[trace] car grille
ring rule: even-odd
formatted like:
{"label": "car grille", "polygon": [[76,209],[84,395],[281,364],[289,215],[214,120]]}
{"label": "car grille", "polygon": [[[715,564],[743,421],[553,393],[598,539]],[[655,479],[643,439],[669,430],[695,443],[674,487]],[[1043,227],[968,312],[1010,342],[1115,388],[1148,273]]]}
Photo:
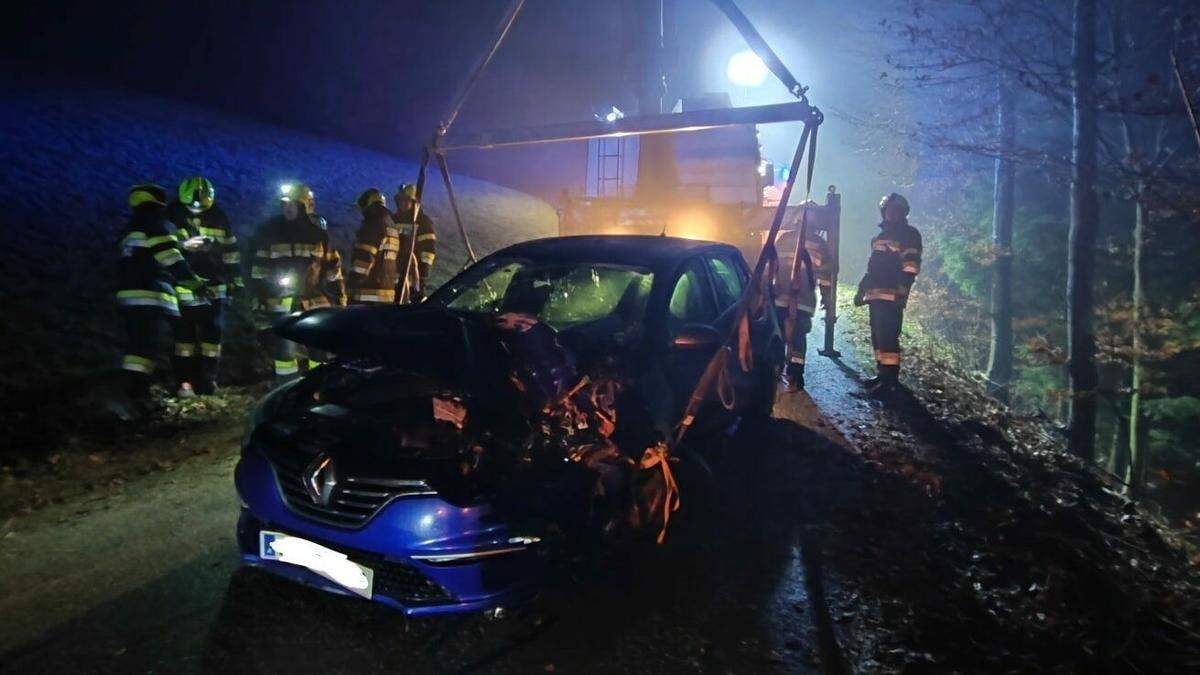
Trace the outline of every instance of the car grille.
{"label": "car grille", "polygon": [[304,472],[313,458],[293,449],[285,449],[277,452],[268,452],[268,459],[274,470],[284,502],[294,512],[309,519],[338,527],[355,528],[363,525],[388,503],[397,497],[430,494],[435,494],[423,480],[403,480],[352,475],[340,475],[327,504],[316,503],[309,496],[304,486]]}
{"label": "car grille", "polygon": [[373,586],[373,593],[387,596],[410,605],[421,604],[437,604],[446,602],[452,599],[447,591],[416,568],[408,564],[387,560],[379,556],[362,552],[347,552],[348,557],[358,563],[372,569],[374,573]]}

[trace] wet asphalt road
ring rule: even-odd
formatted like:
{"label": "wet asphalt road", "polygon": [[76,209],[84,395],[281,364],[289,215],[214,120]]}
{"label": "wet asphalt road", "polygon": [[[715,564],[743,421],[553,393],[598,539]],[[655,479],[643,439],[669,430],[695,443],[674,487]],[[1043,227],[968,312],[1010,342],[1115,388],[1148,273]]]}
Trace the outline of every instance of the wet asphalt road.
{"label": "wet asphalt road", "polygon": [[[239,567],[232,535],[238,509],[231,478],[235,454],[197,458],[170,473],[146,476],[99,505],[60,504],[30,516],[16,535],[0,542],[0,671],[9,672],[563,672],[840,672],[844,666],[826,600],[840,591],[822,577],[818,547],[809,540],[816,515],[803,499],[808,457],[831,450],[839,431],[870,410],[847,396],[853,381],[831,361],[813,358],[809,379],[820,408],[805,393],[782,396],[773,428],[744,434],[725,445],[711,464],[716,481],[682,470],[683,507],[664,546],[627,552],[594,567],[565,569],[537,602],[499,621],[482,617],[412,620],[365,601],[333,596]],[[820,409],[838,411],[825,419]]]}

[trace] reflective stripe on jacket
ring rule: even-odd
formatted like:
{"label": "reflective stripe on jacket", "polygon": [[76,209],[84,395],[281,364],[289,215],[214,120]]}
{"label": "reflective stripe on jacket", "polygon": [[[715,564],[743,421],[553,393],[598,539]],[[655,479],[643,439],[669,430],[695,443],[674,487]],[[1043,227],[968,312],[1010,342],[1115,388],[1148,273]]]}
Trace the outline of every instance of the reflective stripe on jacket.
{"label": "reflective stripe on jacket", "polygon": [[410,213],[404,214],[398,212],[392,216],[400,232],[398,271],[398,276],[404,268],[405,262],[401,257],[409,250],[410,240],[415,229],[415,241],[412,241],[412,260],[409,266],[408,284],[427,293],[430,274],[436,261],[437,247],[437,235],[432,221],[425,210],[421,210],[414,224]]}
{"label": "reflective stripe on jacket", "polygon": [[[251,271],[251,284],[261,306],[269,311],[284,311],[345,303],[345,289],[342,275],[340,254],[330,245],[327,233],[312,216],[302,215],[294,221],[287,221],[280,215],[261,225],[253,243],[254,256]],[[283,299],[287,301],[288,310],[279,310]]]}
{"label": "reflective stripe on jacket", "polygon": [[794,230],[781,233],[777,245],[779,253],[773,288],[776,306],[788,307],[791,289],[796,292],[797,310],[811,314],[815,313],[816,303],[816,293],[813,281],[818,285],[829,285],[830,275],[822,270],[828,265],[827,243],[813,231],[809,232],[805,242],[805,249],[808,253],[813,267],[811,276],[804,263],[796,264],[796,240],[800,233]]}
{"label": "reflective stripe on jacket", "polygon": [[195,286],[198,280],[182,254],[177,240],[170,231],[164,216],[164,207],[152,204],[144,204],[136,208],[120,240],[117,273],[117,289],[116,298],[118,305],[128,307],[156,307],[173,316],[177,316],[179,304],[175,289],[177,285]]}
{"label": "reflective stripe on jacket", "polygon": [[390,303],[394,300],[397,283],[400,274],[402,245],[400,231],[387,208],[379,204],[372,204],[364,214],[364,221],[357,234],[354,248],[351,253],[351,262],[348,289],[350,299],[357,302]]}
{"label": "reflective stripe on jacket", "polygon": [[864,300],[906,301],[916,277],[920,272],[923,249],[921,235],[917,230],[906,223],[890,224],[885,222],[880,225],[881,231],[871,241],[872,252],[868,262],[867,271],[859,285]]}
{"label": "reflective stripe on jacket", "polygon": [[241,270],[241,256],[237,239],[223,210],[217,204],[199,213],[193,213],[182,203],[176,201],[167,207],[166,216],[175,229],[174,234],[180,243],[184,256],[193,270],[207,280],[206,286],[212,298],[226,298],[229,286],[238,287],[244,285]]}

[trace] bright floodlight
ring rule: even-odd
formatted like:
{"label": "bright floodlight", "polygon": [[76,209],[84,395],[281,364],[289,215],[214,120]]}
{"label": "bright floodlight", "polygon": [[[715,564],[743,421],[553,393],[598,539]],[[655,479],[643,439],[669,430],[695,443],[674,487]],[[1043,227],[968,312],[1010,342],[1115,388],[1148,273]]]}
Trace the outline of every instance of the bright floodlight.
{"label": "bright floodlight", "polygon": [[735,85],[746,87],[756,87],[761,85],[766,79],[768,71],[764,63],[753,51],[746,50],[735,53],[729,60],[727,67],[727,77]]}

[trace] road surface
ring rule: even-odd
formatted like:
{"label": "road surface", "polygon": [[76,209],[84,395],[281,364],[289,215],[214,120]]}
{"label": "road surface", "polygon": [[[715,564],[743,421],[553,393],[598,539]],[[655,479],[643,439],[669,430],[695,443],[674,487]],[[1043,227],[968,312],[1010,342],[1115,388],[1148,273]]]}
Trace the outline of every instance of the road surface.
{"label": "road surface", "polygon": [[18,520],[0,542],[0,670],[7,672],[185,672],[194,671],[447,672],[546,672],[694,671],[844,672],[846,657],[834,616],[856,598],[825,575],[813,526],[820,516],[804,498],[811,457],[832,452],[873,415],[869,406],[851,397],[853,374],[834,362],[814,356],[808,379],[817,404],[804,393],[783,394],[775,412],[781,420],[766,440],[727,448],[715,471],[721,477],[713,495],[683,494],[685,509],[664,546],[642,556],[607,561],[600,569],[568,571],[532,606],[499,620],[480,617],[410,620],[375,604],[328,595],[239,567],[233,537],[238,504],[231,480],[240,428],[218,429],[195,441],[226,448],[129,482],[119,493],[53,505]]}

